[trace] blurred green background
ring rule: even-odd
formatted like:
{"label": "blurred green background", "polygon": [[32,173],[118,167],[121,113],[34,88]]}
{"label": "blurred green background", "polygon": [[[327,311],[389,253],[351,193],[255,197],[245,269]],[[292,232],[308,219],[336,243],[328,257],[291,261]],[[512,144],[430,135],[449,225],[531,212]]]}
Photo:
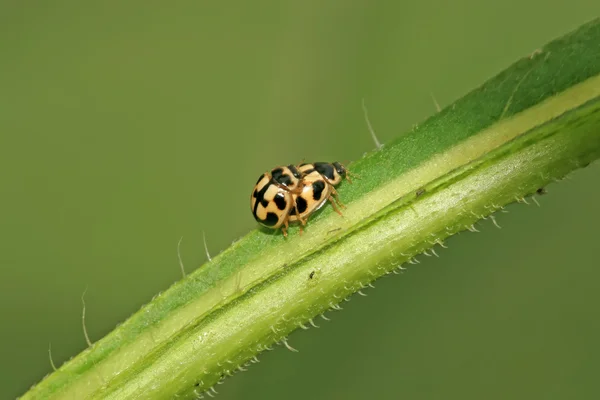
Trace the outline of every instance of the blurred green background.
{"label": "blurred green background", "polygon": [[[0,399],[15,398],[49,371],[48,344],[58,365],[86,347],[81,327],[81,294],[87,286],[87,325],[91,340],[97,340],[180,276],[175,245],[181,236],[184,262],[189,272],[205,261],[202,230],[214,255],[256,226],[249,211],[249,193],[258,175],[271,166],[302,160],[354,160],[373,147],[361,111],[361,98],[365,97],[371,120],[382,142],[387,142],[436,111],[430,93],[444,107],[524,55],[600,14],[600,1],[482,1],[272,1],[86,2],[72,1],[2,1],[0,8],[0,303],[3,312],[0,333]],[[533,399],[599,399],[598,374],[600,347],[597,232],[600,217],[599,163],[565,181],[548,187],[549,195],[540,198],[541,207],[516,205],[496,218],[503,227],[500,231],[489,222],[480,223],[481,234],[465,233],[451,239],[439,259],[426,257],[401,275],[380,280],[366,298],[355,298],[316,330],[291,334],[290,342],[300,353],[279,349],[259,357],[262,361],[218,387],[221,399]]]}

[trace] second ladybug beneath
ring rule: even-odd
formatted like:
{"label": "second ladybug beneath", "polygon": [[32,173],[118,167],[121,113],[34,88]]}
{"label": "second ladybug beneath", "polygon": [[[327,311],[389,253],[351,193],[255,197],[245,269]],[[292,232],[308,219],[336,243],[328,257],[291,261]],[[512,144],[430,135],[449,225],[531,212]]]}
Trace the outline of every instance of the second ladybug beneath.
{"label": "second ladybug beneath", "polygon": [[[300,193],[293,195],[294,203],[294,207],[290,210],[289,221],[291,222],[300,221],[304,226],[307,219],[310,215],[318,210],[328,201],[332,204],[333,209],[340,215],[342,214],[336,204],[343,208],[344,206],[340,201],[334,186],[340,184],[343,178],[347,179],[347,171],[344,166],[337,162],[331,163],[318,162],[316,163],[307,163],[301,164],[298,168],[302,175],[302,181],[303,185]],[[299,231],[302,232],[302,225]]]}

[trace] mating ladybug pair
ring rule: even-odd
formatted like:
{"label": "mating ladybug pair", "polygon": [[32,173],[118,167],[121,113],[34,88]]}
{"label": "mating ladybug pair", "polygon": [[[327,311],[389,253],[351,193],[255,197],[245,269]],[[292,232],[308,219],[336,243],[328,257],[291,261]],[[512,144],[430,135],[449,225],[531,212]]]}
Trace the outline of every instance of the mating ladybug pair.
{"label": "mating ladybug pair", "polygon": [[334,209],[338,214],[342,215],[336,204],[344,208],[338,197],[335,187],[345,178],[350,182],[346,168],[338,162],[328,163],[318,162],[316,163],[304,163],[298,166],[291,165],[278,167],[260,176],[251,196],[251,209],[254,217],[261,225],[273,229],[277,229],[281,227],[283,235],[287,237],[287,230],[289,222],[301,222],[300,233],[309,216],[323,206],[327,200],[331,203]]}

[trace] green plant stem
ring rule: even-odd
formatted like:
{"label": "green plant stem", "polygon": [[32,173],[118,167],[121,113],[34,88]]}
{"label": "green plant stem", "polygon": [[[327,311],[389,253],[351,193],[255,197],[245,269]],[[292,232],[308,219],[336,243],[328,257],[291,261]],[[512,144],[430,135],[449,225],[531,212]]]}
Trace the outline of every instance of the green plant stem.
{"label": "green plant stem", "polygon": [[22,397],[26,399],[50,398],[65,399],[133,399],[194,398],[225,377],[248,365],[248,361],[277,341],[287,346],[285,336],[297,328],[311,326],[312,318],[327,311],[380,276],[387,274],[461,230],[473,229],[476,222],[491,215],[505,205],[535,193],[539,189],[600,157],[600,22],[596,19],[523,59],[404,136],[349,166],[362,177],[339,188],[340,195],[347,204],[343,219],[327,208],[312,220],[302,238],[292,229],[287,241],[278,234],[255,230],[162,294],[93,346],[60,367]]}

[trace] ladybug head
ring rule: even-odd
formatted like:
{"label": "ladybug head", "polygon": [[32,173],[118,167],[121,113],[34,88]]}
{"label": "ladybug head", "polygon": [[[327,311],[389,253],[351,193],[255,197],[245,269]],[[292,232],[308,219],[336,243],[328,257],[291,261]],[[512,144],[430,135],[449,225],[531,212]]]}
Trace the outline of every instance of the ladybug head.
{"label": "ladybug head", "polygon": [[332,163],[336,170],[338,174],[342,177],[346,177],[347,173],[347,171],[345,167],[341,164],[338,162],[334,162]]}

